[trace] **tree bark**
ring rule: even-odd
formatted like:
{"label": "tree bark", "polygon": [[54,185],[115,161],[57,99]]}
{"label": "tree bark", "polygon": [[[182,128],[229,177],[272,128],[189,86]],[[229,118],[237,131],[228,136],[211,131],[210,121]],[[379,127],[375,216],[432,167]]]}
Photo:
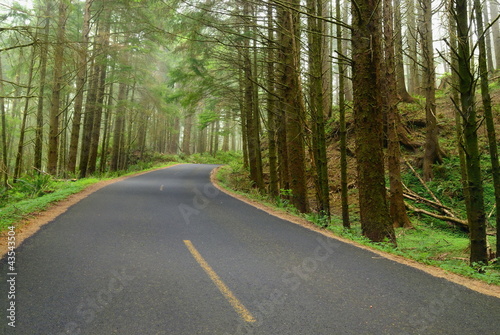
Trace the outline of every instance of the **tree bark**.
{"label": "tree bark", "polygon": [[401,101],[408,103],[412,103],[416,100],[408,93],[406,85],[404,66],[403,43],[402,27],[401,8],[401,4],[400,0],[394,0],[394,31],[395,29],[394,37],[394,41],[396,61],[397,92]]}
{"label": "tree bark", "polygon": [[425,78],[424,83],[426,103],[425,107],[426,113],[426,138],[424,151],[423,170],[424,180],[428,181],[433,179],[433,164],[438,163],[442,163],[442,153],[439,145],[436,113],[435,90],[435,71],[433,45],[432,20],[432,0],[420,0],[420,4],[423,12],[423,18],[421,36],[423,45],[424,73]]}
{"label": "tree bark", "polygon": [[[80,178],[84,178],[87,175],[88,163],[92,138],[92,131],[94,123],[94,119],[97,97],[97,92],[99,81],[98,65],[94,64],[91,67],[91,72],[87,79],[90,81],[85,108],[83,131],[81,142],[81,146],[79,168],[79,172]],[[94,56],[97,52],[97,49],[94,49]]]}
{"label": "tree bark", "polygon": [[119,170],[120,166],[120,157],[122,156],[123,146],[123,129],[125,120],[126,108],[127,85],[123,81],[119,85],[119,90],[117,100],[116,113],[114,129],[113,138],[112,155],[110,169],[113,172]]}
{"label": "tree bark", "polygon": [[412,94],[420,94],[421,86],[419,78],[418,60],[418,56],[417,39],[418,41],[417,23],[415,9],[416,11],[415,0],[407,0],[407,24],[408,28],[407,31],[407,35],[409,59],[409,92]]}
{"label": "tree bark", "polygon": [[52,88],[51,107],[49,117],[49,134],[48,159],[47,170],[50,175],[57,175],[58,152],[59,138],[59,117],[61,112],[60,107],[61,93],[64,79],[63,75],[64,53],[65,34],[67,14],[68,4],[66,0],[61,0],[59,6],[57,36],[57,40],[54,51],[54,72]]}
{"label": "tree bark", "polygon": [[324,63],[323,58],[325,45],[324,44],[323,21],[319,18],[323,15],[322,0],[308,0],[307,3],[309,15],[308,20],[309,80],[309,102],[312,126],[312,145],[315,169],[316,171],[316,195],[318,203],[318,212],[330,216],[328,174],[328,169],[326,151],[325,124],[325,96],[323,91],[324,75]]}
{"label": "tree bark", "polygon": [[396,63],[395,44],[393,26],[393,13],[392,0],[384,0],[383,5],[385,53],[385,78],[384,83],[380,83],[380,88],[385,87],[384,94],[385,92],[384,102],[386,103],[385,110],[387,114],[388,163],[390,186],[390,212],[394,227],[403,227],[408,228],[412,226],[407,214],[404,202],[402,180],[401,178],[400,147],[398,135],[398,125],[399,121],[397,103],[398,105],[397,88]]}
{"label": "tree bark", "polygon": [[0,58],[0,103],[1,125],[2,129],[1,133],[2,141],[2,165],[1,169],[2,179],[3,186],[7,189],[9,187],[8,180],[9,171],[8,162],[8,157],[7,134],[7,128],[6,115],[5,100],[4,96],[5,94],[3,78],[3,69],[1,57]]}
{"label": "tree bark", "polygon": [[297,10],[300,4],[298,0],[287,0],[285,3],[287,7],[279,9],[279,14],[278,18],[280,29],[280,60],[284,66],[280,84],[284,87],[282,96],[286,114],[286,121],[288,160],[288,164],[290,187],[292,194],[291,203],[301,212],[308,212],[307,192],[305,172],[305,155],[304,132],[305,108],[302,93],[300,70],[300,50],[299,46],[300,40],[299,23],[300,25],[299,15]]}
{"label": "tree bark", "polygon": [[[494,70],[493,57],[492,51],[491,34],[491,27],[486,33],[484,36],[485,38],[485,48],[487,63],[487,67],[489,72],[493,72]],[[489,17],[488,2],[484,1],[482,5],[482,18],[485,25],[489,22]],[[484,28],[483,26],[483,30],[484,32]]]}
{"label": "tree bark", "polygon": [[481,262],[486,264],[488,262],[486,238],[486,217],[484,209],[484,200],[483,193],[482,176],[480,164],[480,156],[478,144],[477,125],[477,115],[475,100],[475,79],[471,67],[471,60],[468,31],[469,33],[467,0],[455,0],[455,12],[457,24],[458,50],[458,74],[460,82],[459,89],[461,102],[460,107],[463,120],[464,138],[464,148],[466,156],[467,174],[467,185],[469,193],[469,209],[467,214],[470,228],[470,264]]}
{"label": "tree bark", "polygon": [[276,136],[276,101],[275,96],[276,92],[275,87],[275,68],[274,64],[275,60],[275,54],[274,49],[276,46],[274,42],[275,40],[274,27],[273,21],[274,17],[273,11],[273,7],[269,2],[267,9],[267,20],[268,28],[267,66],[266,70],[267,84],[267,129],[269,152],[269,194],[273,197],[277,197],[279,194],[279,185],[277,165],[278,162]]}
{"label": "tree bark", "polygon": [[[343,227],[347,229],[351,228],[350,224],[349,211],[348,188],[347,171],[348,167],[347,160],[347,133],[345,117],[346,111],[345,95],[346,69],[342,55],[338,62],[339,76],[338,100],[339,108],[340,136],[340,146],[341,182],[341,197],[342,217]],[[338,52],[341,56],[344,52],[343,43],[343,28],[339,25],[337,25],[337,44]],[[341,18],[341,0],[336,0],[336,14],[337,18]]]}
{"label": "tree bark", "polygon": [[48,0],[46,5],[45,12],[44,34],[43,38],[42,47],[40,50],[40,80],[37,107],[36,127],[35,136],[34,161],[34,166],[36,171],[42,171],[43,142],[44,114],[45,91],[46,81],[49,40],[51,10],[51,1]]}
{"label": "tree bark", "polygon": [[191,138],[192,124],[193,112],[191,111],[186,111],[186,114],[184,120],[183,142],[182,146],[182,150],[185,155],[190,155],[191,151],[190,147],[191,145]]}
{"label": "tree bark", "polygon": [[106,85],[107,67],[107,51],[109,44],[109,33],[110,25],[109,21],[110,13],[106,13],[105,26],[100,39],[100,44],[102,45],[101,56],[99,60],[98,68],[97,72],[99,73],[96,102],[93,109],[94,113],[89,156],[89,160],[87,168],[87,174],[92,174],[96,171],[96,167],[98,152],[101,131],[102,117]]}
{"label": "tree bark", "polygon": [[481,92],[484,112],[484,116],[486,123],[490,156],[492,165],[492,173],[494,188],[496,211],[497,242],[496,246],[497,256],[500,255],[500,186],[500,169],[496,133],[492,109],[492,103],[489,88],[489,80],[487,60],[486,43],[484,35],[484,27],[481,14],[481,4],[479,0],[474,0],[476,23],[479,38],[478,42],[479,50],[479,60],[480,82]]}
{"label": "tree bark", "polygon": [[384,173],[383,140],[383,116],[381,110],[381,98],[379,86],[380,80],[381,45],[380,9],[377,0],[352,1],[353,29],[352,43],[353,51],[354,115],[356,134],[356,149],[359,195],[360,216],[363,235],[373,241],[380,242],[388,240],[395,244],[396,240],[387,204]]}
{"label": "tree bark", "polygon": [[[23,153],[25,144],[25,133],[28,115],[29,109],[29,104],[31,92],[31,88],[33,79],[33,74],[35,63],[35,49],[33,46],[32,51],[29,71],[28,78],[28,83],[26,93],[26,97],[25,102],[22,119],[19,139],[14,174],[14,181],[20,177],[22,168]],[[35,39],[37,39],[37,34],[35,34]]]}
{"label": "tree bark", "polygon": [[70,145],[68,165],[68,172],[75,173],[76,167],[81,124],[81,118],[83,106],[84,92],[85,85],[87,78],[87,70],[88,46],[90,30],[91,7],[94,0],[86,0],[85,4],[83,21],[81,42],[79,49],[79,59],[76,83],[76,94],[74,104],[74,109]]}
{"label": "tree bark", "polygon": [[[500,68],[500,24],[498,20],[493,24],[492,28],[493,41],[495,53],[494,60],[495,58],[495,69],[496,69]],[[498,17],[499,13],[499,6],[497,0],[489,0],[489,1],[491,8],[491,21],[495,20]]]}

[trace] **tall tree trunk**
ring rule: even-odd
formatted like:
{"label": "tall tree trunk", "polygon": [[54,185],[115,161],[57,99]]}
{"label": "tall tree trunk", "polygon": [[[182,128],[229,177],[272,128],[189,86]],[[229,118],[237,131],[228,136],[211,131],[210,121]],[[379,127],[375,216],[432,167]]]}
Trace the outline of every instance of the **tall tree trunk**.
{"label": "tall tree trunk", "polygon": [[489,89],[489,79],[487,61],[486,45],[484,35],[484,27],[481,14],[481,4],[479,0],[474,0],[476,19],[476,25],[478,32],[479,39],[478,43],[479,49],[479,59],[480,81],[481,91],[484,113],[484,117],[486,121],[490,156],[492,164],[492,173],[494,188],[496,211],[497,243],[497,258],[500,254],[500,192],[500,169],[496,133],[492,109],[492,104]]}
{"label": "tall tree trunk", "polygon": [[415,0],[407,0],[407,27],[408,25],[407,33],[408,49],[410,61],[409,70],[409,92],[412,94],[419,94],[421,87],[419,77],[417,44],[418,38],[417,25]]}
{"label": "tall tree trunk", "polygon": [[300,70],[300,29],[299,31],[300,20],[298,10],[300,3],[298,0],[287,0],[285,3],[286,8],[280,8],[278,18],[280,29],[280,60],[284,66],[284,72],[282,73],[281,84],[284,88],[282,97],[286,113],[286,128],[287,134],[288,164],[290,187],[292,194],[292,204],[301,212],[308,212],[308,206],[305,167],[304,121],[305,119],[305,108],[302,93]]}
{"label": "tall tree trunk", "polygon": [[323,15],[322,0],[308,0],[307,3],[309,15],[308,20],[309,79],[309,101],[312,125],[312,143],[314,163],[316,170],[316,195],[318,202],[318,211],[328,216],[330,215],[328,171],[326,151],[324,97],[323,86],[324,80],[323,57],[324,53],[323,24],[323,20],[319,18]]}
{"label": "tall tree trunk", "polygon": [[[495,69],[499,69],[500,67],[500,25],[499,20],[495,21],[492,27],[493,41],[495,53]],[[495,20],[498,16],[500,14],[499,11],[499,6],[497,0],[489,0],[489,1],[491,8],[491,21]]]}
{"label": "tall tree trunk", "polygon": [[[345,83],[346,79],[345,75],[346,71],[343,57],[341,56],[338,63],[339,75],[338,101],[339,109],[340,135],[340,154],[341,174],[341,202],[343,227],[350,230],[348,190],[347,169],[348,168],[347,161],[347,133],[345,117],[346,112],[345,93]],[[339,25],[337,25],[337,46],[339,55],[343,55],[343,28]],[[337,18],[341,18],[341,0],[336,0],[336,14]]]}
{"label": "tall tree trunk", "polygon": [[383,140],[383,116],[381,110],[381,97],[379,85],[380,81],[381,46],[380,8],[378,0],[358,0],[352,2],[353,29],[352,33],[353,61],[354,113],[356,136],[356,155],[358,163],[358,179],[360,216],[363,235],[374,241],[380,242],[388,239],[395,244],[395,235],[387,204],[384,171]]}
{"label": "tall tree trunk", "polygon": [[[492,51],[491,34],[490,28],[485,34],[485,48],[487,63],[487,67],[489,72],[493,72],[494,70],[493,57]],[[484,1],[482,7],[482,16],[484,24],[488,24],[489,20],[489,16],[488,3],[487,1]],[[480,35],[482,34],[477,34]]]}
{"label": "tall tree trunk", "polygon": [[126,109],[127,85],[123,81],[119,85],[119,90],[117,100],[115,121],[113,137],[112,156],[111,160],[110,169],[113,172],[119,170],[120,166],[120,158],[122,154],[123,148],[123,128],[125,120]]}
{"label": "tall tree trunk", "polygon": [[184,121],[183,142],[182,146],[182,150],[185,155],[190,155],[191,151],[190,152],[191,142],[192,121],[193,116],[193,112],[191,111],[186,111],[186,113]]}
{"label": "tall tree trunk", "polygon": [[425,107],[426,113],[426,136],[423,166],[423,177],[427,182],[433,178],[433,164],[438,163],[442,163],[442,153],[439,145],[436,113],[435,90],[435,71],[433,45],[432,20],[432,0],[420,0],[420,4],[422,9],[423,17],[421,36],[423,45],[424,72],[425,78],[425,93],[426,103]]}
{"label": "tall tree trunk", "polygon": [[257,25],[257,11],[256,4],[253,4],[252,9],[253,15],[252,22],[253,48],[252,46],[253,56],[252,76],[253,98],[253,117],[255,136],[256,152],[256,170],[258,175],[257,180],[257,186],[262,193],[265,193],[264,179],[263,174],[262,149],[260,137],[261,137],[261,116],[259,99],[258,66],[258,52],[257,37],[259,33]]}
{"label": "tall tree trunk", "polygon": [[8,176],[9,172],[8,163],[8,157],[7,134],[7,128],[6,115],[5,100],[4,96],[5,94],[3,78],[3,71],[2,60],[0,56],[0,103],[1,123],[2,131],[1,129],[2,145],[2,168],[1,166],[2,182],[4,187],[8,189]]}
{"label": "tall tree trunk", "polygon": [[[97,97],[97,92],[99,80],[98,66],[94,63],[91,67],[91,72],[89,76],[89,86],[85,108],[83,131],[81,142],[81,145],[79,171],[80,178],[84,178],[87,174],[88,165],[92,136],[92,132],[94,123],[94,119]],[[94,56],[98,51],[94,49]]]}
{"label": "tall tree trunk", "polygon": [[455,12],[457,24],[458,50],[458,73],[460,80],[459,86],[461,102],[461,113],[463,118],[464,128],[464,147],[466,155],[466,159],[469,195],[469,210],[467,214],[470,228],[470,248],[471,250],[470,259],[471,264],[478,262],[488,263],[486,239],[486,218],[484,208],[484,204],[482,178],[477,130],[478,125],[477,120],[475,100],[475,79],[471,67],[471,59],[468,33],[469,33],[467,0],[455,0]]}
{"label": "tall tree trunk", "polygon": [[91,7],[94,0],[86,0],[84,12],[82,32],[82,38],[79,49],[79,59],[76,83],[76,94],[74,104],[74,109],[70,144],[70,148],[68,164],[68,172],[73,173],[75,172],[76,168],[81,122],[85,84],[87,79],[87,68],[88,46],[90,30]]}
{"label": "tall tree trunk", "polygon": [[105,111],[105,121],[104,128],[102,145],[101,149],[100,164],[99,169],[100,173],[104,173],[106,169],[107,161],[108,157],[109,143],[110,136],[109,135],[111,125],[112,107],[114,88],[113,80],[112,78],[109,88],[107,104],[107,107]]}
{"label": "tall tree trunk", "polygon": [[384,100],[386,105],[385,110],[387,114],[388,163],[390,186],[390,212],[394,227],[411,227],[411,223],[406,212],[403,194],[403,189],[401,176],[400,155],[401,157],[398,133],[398,107],[396,65],[395,43],[393,27],[393,11],[392,0],[384,0],[383,8],[385,59],[385,75],[384,82],[379,86],[385,88],[383,91],[385,95]]}
{"label": "tall tree trunk", "polygon": [[45,91],[47,68],[49,42],[50,22],[52,1],[48,0],[46,2],[43,39],[42,46],[40,50],[40,80],[38,97],[35,138],[34,159],[34,166],[37,171],[41,171],[42,169],[43,143],[44,111]]}
{"label": "tall tree trunk", "polygon": [[267,84],[267,132],[269,145],[269,175],[270,179],[269,186],[269,194],[274,197],[279,196],[278,165],[276,129],[276,109],[277,105],[275,97],[276,92],[275,87],[276,74],[275,71],[275,55],[274,48],[276,47],[275,42],[274,25],[273,21],[274,17],[273,10],[273,6],[269,2],[267,9],[267,20],[268,28],[267,66],[266,70]]}
{"label": "tall tree trunk", "polygon": [[109,44],[111,21],[110,23],[111,11],[107,7],[106,0],[103,4],[105,13],[101,28],[99,29],[98,36],[98,42],[100,46],[100,50],[101,54],[97,60],[97,64],[98,70],[96,71],[99,75],[96,100],[93,110],[94,114],[91,138],[91,142],[89,156],[89,160],[87,168],[87,174],[92,174],[96,171],[96,167],[100,137],[104,101],[106,85],[107,68],[108,66],[107,59]]}
{"label": "tall tree trunk", "polygon": [[416,100],[408,93],[406,85],[404,66],[403,38],[402,31],[401,4],[400,0],[394,0],[394,40],[396,63],[397,92],[401,101],[408,103],[412,103]]}
{"label": "tall tree trunk", "polygon": [[318,0],[321,4],[322,10],[320,23],[323,34],[321,37],[323,46],[322,51],[322,77],[323,79],[322,86],[324,119],[327,120],[331,118],[333,113],[333,69],[332,56],[334,39],[332,39],[333,33],[333,24],[322,18],[332,17],[333,13],[333,2],[329,0]]}
{"label": "tall tree trunk", "polygon": [[[447,5],[450,42],[450,46],[452,50],[450,63],[452,70],[452,78],[453,88],[450,93],[450,100],[456,105],[460,105],[460,97],[458,89],[460,85],[460,79],[457,71],[459,67],[457,55],[458,46],[457,33],[457,26],[456,17],[454,17],[454,0],[449,0]],[[455,108],[455,132],[460,163],[460,167],[461,179],[467,212],[471,211],[469,207],[470,206],[469,191],[467,183],[467,175],[466,160],[463,141],[463,126],[462,117],[458,108]]]}
{"label": "tall tree trunk", "polygon": [[[353,101],[353,88],[351,68],[350,66],[345,66],[345,101]],[[351,59],[352,55],[351,45],[350,41],[352,40],[352,31],[346,28],[343,34],[344,35],[342,43],[343,43],[343,54],[347,59]],[[349,23],[351,6],[348,4],[353,3],[349,0],[342,0],[343,2],[342,22]]]}
{"label": "tall tree trunk", "polygon": [[[250,37],[254,33],[249,29],[255,26],[253,20],[249,19],[250,15],[250,2],[245,2],[243,6],[243,14],[245,18],[244,25],[244,34],[247,38],[243,42],[243,49],[241,50],[243,59],[245,102],[244,106],[246,113],[246,131],[248,146],[248,153],[250,173],[250,178],[254,184],[260,191],[264,190],[262,171],[262,161],[260,149],[260,132],[259,134],[260,122],[257,88],[256,83],[255,58],[253,65],[250,50]],[[255,46],[251,46],[255,56]]]}
{"label": "tall tree trunk", "polygon": [[54,72],[52,88],[51,107],[49,117],[49,131],[48,162],[47,169],[49,174],[53,175],[57,174],[59,135],[59,116],[61,112],[60,107],[61,93],[64,79],[63,74],[64,52],[65,33],[66,25],[68,4],[66,0],[61,0],[59,4],[58,24],[57,33],[57,40],[54,52]]}
{"label": "tall tree trunk", "polygon": [[[33,78],[33,72],[35,64],[35,49],[33,46],[32,51],[29,71],[28,78],[28,84],[27,86],[25,102],[22,119],[19,139],[14,174],[14,181],[19,178],[21,174],[22,166],[23,155],[25,143],[25,132],[29,109],[29,103],[30,99],[32,82]],[[35,34],[35,39],[37,39],[37,34]]]}
{"label": "tall tree trunk", "polygon": [[241,125],[243,160],[243,166],[245,169],[249,168],[249,154],[248,149],[247,126],[247,114],[245,102],[247,98],[246,97],[246,84],[245,77],[244,64],[242,52],[238,52],[238,63],[240,67],[238,73],[239,92],[239,97],[238,102],[240,114]]}

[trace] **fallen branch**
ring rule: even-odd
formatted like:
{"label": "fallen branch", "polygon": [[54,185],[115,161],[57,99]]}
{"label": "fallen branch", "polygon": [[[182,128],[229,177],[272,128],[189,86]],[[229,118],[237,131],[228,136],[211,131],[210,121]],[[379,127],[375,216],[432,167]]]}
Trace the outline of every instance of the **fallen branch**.
{"label": "fallen branch", "polygon": [[411,164],[406,160],[405,161],[406,165],[411,169],[413,173],[419,180],[424,187],[433,198],[438,205],[442,207],[442,212],[447,215],[451,217],[456,218],[456,215],[446,208],[435,195],[429,188],[425,182],[415,170]]}
{"label": "fallen branch", "polygon": [[403,192],[403,196],[407,199],[417,202],[422,203],[424,203],[437,209],[442,211],[445,210],[450,210],[452,209],[440,203],[435,202],[422,197],[412,192],[411,193],[407,192]]}
{"label": "fallen branch", "polygon": [[469,227],[467,221],[461,220],[457,218],[441,215],[434,213],[418,208],[415,207],[405,202],[405,206],[410,210],[414,212],[424,214],[435,218],[438,219],[449,222],[453,224],[463,230],[467,232],[469,231]]}

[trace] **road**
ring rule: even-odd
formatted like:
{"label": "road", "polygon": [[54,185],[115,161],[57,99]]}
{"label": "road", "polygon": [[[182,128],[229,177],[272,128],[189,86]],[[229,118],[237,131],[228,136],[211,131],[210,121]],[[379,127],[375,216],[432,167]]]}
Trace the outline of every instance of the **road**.
{"label": "road", "polygon": [[[0,288],[2,317],[0,330],[5,334],[45,335],[70,334],[111,335],[163,334],[182,335],[209,334],[267,334],[271,335],[362,334],[500,334],[500,299],[489,297],[407,266],[386,259],[376,254],[335,240],[273,216],[218,191],[208,180],[214,165],[179,165],[123,180],[105,187],[79,202],[24,242],[16,251],[15,299],[6,299],[10,286],[6,259],[2,259]],[[7,310],[11,301],[15,302],[15,328],[8,325]]]}

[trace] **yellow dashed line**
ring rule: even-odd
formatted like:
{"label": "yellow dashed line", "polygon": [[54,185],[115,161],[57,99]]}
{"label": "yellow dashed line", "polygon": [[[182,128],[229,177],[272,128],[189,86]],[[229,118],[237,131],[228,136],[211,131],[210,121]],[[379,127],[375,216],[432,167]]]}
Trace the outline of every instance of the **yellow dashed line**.
{"label": "yellow dashed line", "polygon": [[185,245],[189,250],[195,259],[203,269],[218,288],[223,295],[228,301],[232,306],[237,313],[247,322],[255,322],[256,320],[252,315],[245,307],[235,296],[201,255],[194,246],[190,240],[184,240]]}

